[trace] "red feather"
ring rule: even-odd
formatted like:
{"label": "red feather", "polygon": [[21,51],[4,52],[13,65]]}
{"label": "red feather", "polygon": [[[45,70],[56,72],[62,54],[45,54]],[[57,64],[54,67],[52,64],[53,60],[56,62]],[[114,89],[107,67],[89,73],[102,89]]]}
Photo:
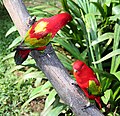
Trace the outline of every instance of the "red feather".
{"label": "red feather", "polygon": [[89,85],[89,81],[91,80],[95,82],[96,84],[96,85],[100,86],[100,84],[97,78],[92,69],[88,67],[85,63],[79,60],[78,60],[74,62],[73,65],[73,69],[75,70],[74,73],[74,77],[75,77],[78,84],[88,98],[94,100],[98,103],[98,104],[101,109],[101,103],[100,96],[96,96],[89,93],[88,91]]}
{"label": "red feather", "polygon": [[[42,38],[46,36],[47,34],[52,33],[52,39],[58,31],[65,25],[70,21],[72,20],[72,18],[70,14],[66,13],[60,13],[62,14],[58,14],[49,18],[45,18],[41,19],[32,25],[32,27],[30,31],[30,37],[33,38]],[[40,32],[36,33],[35,32],[35,28],[37,24],[41,22],[42,21],[49,23],[48,24],[45,31]]]}
{"label": "red feather", "polygon": [[[72,20],[72,18],[70,14],[66,13],[60,13],[62,14],[58,14],[54,16],[47,18],[40,19],[40,20],[34,23],[31,27],[28,32],[30,39],[44,39],[44,37],[45,37],[49,34],[51,34],[51,38],[53,38],[58,31],[70,21]],[[29,54],[30,51],[29,47],[26,51],[23,46],[23,49],[19,49],[19,45],[17,49],[16,47],[16,52],[14,57],[16,64],[22,64],[27,58]],[[45,29],[39,31],[39,28],[38,31],[40,32],[35,32],[35,29],[36,27],[41,21],[46,22]],[[38,47],[40,48],[35,48],[33,49],[40,50],[44,50],[46,47],[46,45],[42,46]],[[41,24],[40,26],[42,27]]]}

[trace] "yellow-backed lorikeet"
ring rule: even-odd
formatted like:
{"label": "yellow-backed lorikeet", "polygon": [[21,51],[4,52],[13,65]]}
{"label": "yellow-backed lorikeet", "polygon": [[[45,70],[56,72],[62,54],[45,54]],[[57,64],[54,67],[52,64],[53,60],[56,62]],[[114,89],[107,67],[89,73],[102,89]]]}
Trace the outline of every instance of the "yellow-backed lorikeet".
{"label": "yellow-backed lorikeet", "polygon": [[16,48],[16,52],[14,57],[16,64],[22,64],[27,58],[31,50],[43,50],[47,47],[46,46],[59,30],[69,22],[73,19],[72,18],[70,14],[68,13],[62,13],[58,14],[54,16],[47,18],[43,18],[34,23],[27,32],[23,42]]}

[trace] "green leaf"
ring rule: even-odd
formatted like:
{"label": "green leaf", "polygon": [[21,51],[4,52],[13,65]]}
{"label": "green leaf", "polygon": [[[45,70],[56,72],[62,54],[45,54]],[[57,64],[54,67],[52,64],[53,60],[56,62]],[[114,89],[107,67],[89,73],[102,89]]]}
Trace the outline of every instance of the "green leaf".
{"label": "green leaf", "polygon": [[[96,31],[97,30],[97,23],[96,23],[96,18],[95,18],[95,15],[91,13],[85,15],[85,21],[86,21],[86,28],[88,32],[92,32],[95,37]],[[95,38],[93,40],[95,39]],[[92,32],[93,31],[93,32]],[[94,34],[95,33],[95,34]]]}
{"label": "green leaf", "polygon": [[82,19],[83,18],[76,18],[76,19],[78,23],[81,27],[81,29],[83,32],[85,39],[87,38],[86,32],[87,34],[87,32],[85,24]]}
{"label": "green leaf", "polygon": [[65,11],[69,12],[69,6],[68,8],[67,0],[61,0],[62,6]]}
{"label": "green leaf", "polygon": [[82,56],[81,56],[79,51],[77,47],[75,47],[73,43],[70,41],[63,38],[64,39],[59,38],[55,38],[51,41],[53,41],[60,44],[61,45],[68,51],[77,59],[79,59],[83,60]]}
{"label": "green leaf", "polygon": [[108,7],[109,7],[112,1],[113,0],[106,0],[105,3]]}
{"label": "green leaf", "polygon": [[103,77],[105,77],[109,79],[109,80],[112,79],[110,80],[114,80],[118,81],[118,80],[115,75],[105,71],[99,69],[94,67],[91,67],[94,71],[95,72],[102,76]]}
{"label": "green leaf", "polygon": [[114,14],[119,14],[120,8],[120,4],[115,6],[112,8],[113,15]]}
{"label": "green leaf", "polygon": [[52,86],[50,82],[48,80],[45,84],[38,87],[34,89],[30,95],[30,98],[36,95],[37,94],[41,93],[47,89],[50,89]]}
{"label": "green leaf", "polygon": [[100,3],[96,2],[92,2],[97,8],[101,14],[104,19],[106,16],[106,14],[103,8]]}
{"label": "green leaf", "polygon": [[120,94],[116,99],[115,101],[118,101],[120,98]]}
{"label": "green leaf", "polygon": [[114,68],[114,72],[116,72],[120,64],[120,55],[118,56],[116,56],[116,64]]}
{"label": "green leaf", "polygon": [[40,86],[34,89],[33,90],[31,94],[30,93],[30,98],[36,95],[37,93],[38,95],[41,91],[42,86]]}
{"label": "green leaf", "polygon": [[68,70],[72,70],[72,65],[71,67],[72,62],[71,59],[70,59],[65,55],[61,54],[63,53],[57,52],[56,52],[58,57],[62,63]]}
{"label": "green leaf", "polygon": [[35,87],[38,87],[40,84],[42,80],[42,78],[37,78],[34,84]]}
{"label": "green leaf", "polygon": [[89,4],[89,1],[87,0],[77,0],[79,6],[83,9],[86,14],[89,12],[89,6],[90,8]]}
{"label": "green leaf", "polygon": [[120,86],[117,88],[116,89],[113,95],[113,98],[116,102],[115,98],[116,100],[118,95],[119,98],[120,94]]}
{"label": "green leaf", "polygon": [[47,89],[52,87],[51,83],[48,81],[43,85],[41,90]]}
{"label": "green leaf", "polygon": [[18,42],[19,44],[22,40],[22,37],[20,36],[16,38],[12,43],[12,44],[9,45],[8,49],[10,49],[18,45]]}
{"label": "green leaf", "polygon": [[109,53],[105,56],[99,60],[91,63],[96,64],[97,64],[102,62],[110,58],[112,58],[112,57],[120,54],[120,49],[118,49]]}
{"label": "green leaf", "polygon": [[39,71],[37,72],[33,72],[26,74],[23,75],[22,79],[25,80],[32,78],[40,78],[41,76],[40,77],[40,72]]}
{"label": "green leaf", "polygon": [[66,105],[59,103],[58,105],[49,112],[47,116],[58,116],[66,107]]}
{"label": "green leaf", "polygon": [[80,10],[81,9],[74,1],[70,0],[68,0],[69,9],[73,12],[73,16],[74,15],[77,17],[81,17]]}
{"label": "green leaf", "polygon": [[6,74],[6,76],[11,74],[9,73],[12,73],[17,70],[19,70],[25,67],[21,65],[16,65],[18,66],[14,66],[9,70],[7,70]]}
{"label": "green leaf", "polygon": [[88,49],[86,49],[79,55],[81,55],[84,60],[87,56]]}
{"label": "green leaf", "polygon": [[104,96],[101,97],[101,98],[105,105],[106,104],[107,104],[110,99],[110,97],[111,89],[108,90],[104,92]]}
{"label": "green leaf", "polygon": [[[119,46],[120,38],[120,25],[119,24],[115,24],[114,38],[113,47],[113,51],[118,50]],[[112,57],[111,70],[110,71],[111,73],[116,72],[117,69],[116,64],[118,67],[120,65],[117,65],[119,63],[120,63],[119,61],[118,63],[117,61],[117,57],[119,57],[115,55]],[[115,71],[115,69],[116,69],[116,70]]]}
{"label": "green leaf", "polygon": [[13,52],[12,52],[6,56],[2,59],[2,62],[11,58],[13,58],[15,53]]}
{"label": "green leaf", "polygon": [[44,112],[45,111],[53,104],[54,100],[55,102],[55,97],[57,93],[54,88],[49,94],[46,99],[45,104]]}
{"label": "green leaf", "polygon": [[109,32],[107,33],[106,33],[100,36],[95,40],[91,43],[91,46],[93,46],[106,40],[112,38],[114,38],[114,33]]}
{"label": "green leaf", "polygon": [[17,30],[15,26],[14,26],[10,28],[7,32],[5,36],[6,37]]}
{"label": "green leaf", "polygon": [[118,48],[120,39],[119,36],[120,38],[120,25],[118,24],[115,25],[114,37],[113,50],[116,50]]}
{"label": "green leaf", "polygon": [[120,71],[113,73],[118,79],[120,82]]}
{"label": "green leaf", "polygon": [[120,21],[120,12],[119,14],[112,16],[108,17],[111,19],[108,20],[113,21],[117,21],[119,19]]}
{"label": "green leaf", "polygon": [[40,93],[35,95],[26,101],[21,107],[21,109],[24,109],[25,106],[29,104],[29,102],[30,102],[34,99],[41,96],[48,94],[49,94],[49,90],[47,89],[45,90],[44,91]]}

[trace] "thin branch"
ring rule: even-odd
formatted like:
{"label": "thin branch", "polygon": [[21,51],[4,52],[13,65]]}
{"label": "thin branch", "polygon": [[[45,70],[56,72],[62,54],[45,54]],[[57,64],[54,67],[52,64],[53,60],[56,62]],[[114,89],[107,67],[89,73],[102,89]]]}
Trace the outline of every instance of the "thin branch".
{"label": "thin branch", "polygon": [[[34,59],[35,60],[37,65],[45,74],[48,79],[56,90],[61,99],[70,107],[76,116],[103,116],[103,115],[95,106],[91,106],[87,108],[83,108],[86,106],[90,103],[89,101],[84,95],[80,88],[77,87],[73,84],[74,82],[71,78],[69,74],[60,61],[57,57],[51,45],[51,43],[47,48],[43,54],[41,54],[37,51],[32,51],[31,54]],[[26,8],[23,3],[22,0],[3,0],[4,4],[10,15],[20,34],[23,38],[28,28],[27,23],[26,23],[29,16],[28,12],[27,12]]]}

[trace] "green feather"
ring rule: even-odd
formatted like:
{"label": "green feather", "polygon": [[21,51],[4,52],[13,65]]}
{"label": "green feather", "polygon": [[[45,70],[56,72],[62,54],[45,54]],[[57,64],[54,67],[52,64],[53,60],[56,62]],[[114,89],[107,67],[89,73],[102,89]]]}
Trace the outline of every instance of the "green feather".
{"label": "green feather", "polygon": [[28,34],[28,37],[27,35],[24,41],[25,45],[31,48],[38,48],[36,47],[46,46],[51,40],[52,39],[51,34],[49,34],[43,38],[38,39],[34,38],[30,38]]}
{"label": "green feather", "polygon": [[95,81],[91,80],[89,82],[88,92],[93,95],[99,95],[101,92],[101,87],[98,85],[96,85]]}

